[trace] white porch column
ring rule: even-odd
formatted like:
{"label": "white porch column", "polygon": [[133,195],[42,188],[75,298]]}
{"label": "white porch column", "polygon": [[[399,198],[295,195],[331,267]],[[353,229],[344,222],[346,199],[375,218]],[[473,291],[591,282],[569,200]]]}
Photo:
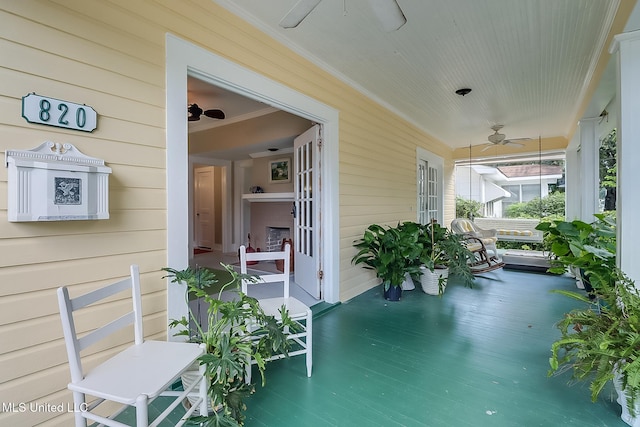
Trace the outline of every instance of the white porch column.
{"label": "white porch column", "polygon": [[621,34],[615,36],[610,50],[611,54],[617,54],[617,81],[618,115],[617,138],[617,163],[618,167],[617,184],[617,244],[618,264],[623,271],[640,286],[640,263],[634,255],[637,250],[637,243],[640,239],[640,222],[637,218],[640,214],[640,168],[638,162],[640,158],[640,122],[639,118],[640,112],[640,30]]}
{"label": "white porch column", "polygon": [[592,223],[595,219],[594,214],[599,212],[599,140],[597,129],[599,118],[587,118],[580,120],[579,125],[580,150],[578,154],[578,159],[580,171],[580,180],[577,188],[581,197],[579,219],[587,223]]}
{"label": "white porch column", "polygon": [[568,149],[566,152],[565,177],[565,216],[567,221],[572,221],[580,218],[581,207],[580,180],[580,169],[579,154],[577,149]]}

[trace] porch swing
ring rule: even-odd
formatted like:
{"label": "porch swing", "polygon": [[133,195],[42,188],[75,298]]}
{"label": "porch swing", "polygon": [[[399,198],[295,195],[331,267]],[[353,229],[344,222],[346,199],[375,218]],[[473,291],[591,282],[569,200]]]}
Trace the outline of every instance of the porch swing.
{"label": "porch swing", "polygon": [[[546,272],[550,266],[548,256],[542,252],[534,251],[524,251],[511,249],[506,251],[503,255],[503,260],[507,269],[513,269],[540,272]],[[542,159],[542,146],[541,137],[539,134],[538,141],[538,186],[539,190],[538,198],[539,202],[538,209],[538,221],[542,220],[543,216],[542,188],[543,184]],[[513,239],[517,241],[530,242],[537,242],[539,237],[539,242],[542,242],[542,236],[530,236],[533,238]]]}
{"label": "porch swing", "polygon": [[[530,167],[537,165],[537,188],[539,203],[535,208],[537,219],[517,219],[481,218],[476,222],[475,218],[458,218],[451,223],[452,230],[460,234],[468,234],[485,240],[484,247],[494,254],[496,263],[501,263],[501,267],[494,267],[490,256],[483,256],[481,248],[476,261],[483,267],[496,269],[502,267],[538,271],[546,271],[549,266],[548,258],[545,254],[525,248],[519,249],[508,249],[499,256],[495,245],[496,241],[520,242],[524,244],[542,242],[541,237],[532,224],[538,222],[544,214],[542,205],[543,187],[543,158],[554,159],[558,153],[549,153],[543,156],[541,135],[538,137],[537,158],[534,162],[533,156],[528,156]],[[471,172],[471,167],[473,163],[472,149],[469,145],[469,198],[472,194],[473,180]],[[496,145],[495,161],[501,163],[498,154]],[[546,176],[551,172],[545,172]]]}

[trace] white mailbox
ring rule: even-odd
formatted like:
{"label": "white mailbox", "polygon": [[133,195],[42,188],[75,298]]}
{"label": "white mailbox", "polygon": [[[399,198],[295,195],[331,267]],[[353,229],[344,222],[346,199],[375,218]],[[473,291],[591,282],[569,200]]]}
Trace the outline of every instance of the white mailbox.
{"label": "white mailbox", "polygon": [[103,160],[84,155],[71,144],[67,143],[63,144],[50,142],[46,142],[31,150],[7,150],[5,155],[6,165],[8,169],[8,220],[12,222],[41,221],[92,220],[109,219],[109,175],[112,169],[106,166]]}

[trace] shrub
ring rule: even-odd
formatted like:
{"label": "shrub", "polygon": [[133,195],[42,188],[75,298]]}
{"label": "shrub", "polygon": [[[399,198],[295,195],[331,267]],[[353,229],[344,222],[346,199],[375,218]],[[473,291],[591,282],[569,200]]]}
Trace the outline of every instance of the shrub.
{"label": "shrub", "polygon": [[457,196],[456,199],[456,218],[469,218],[482,217],[483,205],[481,202],[467,199]]}
{"label": "shrub", "polygon": [[506,217],[511,218],[538,218],[557,215],[560,216],[564,216],[565,212],[565,193],[559,192],[554,192],[541,199],[537,197],[528,202],[516,203],[507,207],[505,214]]}

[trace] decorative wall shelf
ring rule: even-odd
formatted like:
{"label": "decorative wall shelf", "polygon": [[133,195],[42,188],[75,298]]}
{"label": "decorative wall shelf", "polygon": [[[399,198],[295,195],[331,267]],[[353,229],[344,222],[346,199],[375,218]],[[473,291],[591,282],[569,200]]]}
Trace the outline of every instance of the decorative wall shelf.
{"label": "decorative wall shelf", "polygon": [[294,192],[288,192],[286,193],[250,193],[242,195],[242,199],[251,202],[290,202],[294,201]]}

